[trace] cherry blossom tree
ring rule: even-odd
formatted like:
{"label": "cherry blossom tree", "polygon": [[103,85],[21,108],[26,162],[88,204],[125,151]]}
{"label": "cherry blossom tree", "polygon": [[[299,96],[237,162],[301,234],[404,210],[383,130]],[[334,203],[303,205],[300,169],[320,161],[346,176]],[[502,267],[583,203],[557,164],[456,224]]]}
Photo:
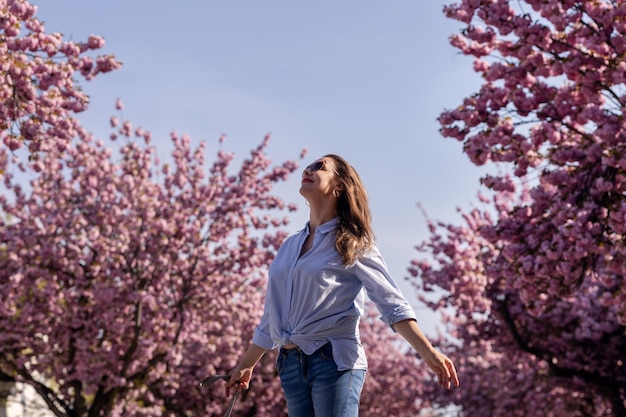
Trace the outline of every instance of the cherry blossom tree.
{"label": "cherry blossom tree", "polygon": [[13,151],[26,144],[31,155],[38,151],[45,151],[51,147],[64,148],[81,128],[72,115],[84,111],[88,104],[88,97],[77,85],[76,75],[86,80],[90,80],[99,74],[108,72],[120,67],[120,63],[111,55],[92,56],[88,53],[104,47],[104,38],[92,34],[85,42],[65,41],[61,33],[46,33],[44,24],[36,18],[37,7],[25,0],[0,0],[0,103],[0,138],[4,146]]}
{"label": "cherry blossom tree", "polygon": [[413,262],[409,272],[423,280],[419,290],[444,289],[424,299],[434,308],[443,308],[454,338],[447,343],[461,370],[463,388],[450,394],[450,400],[462,406],[465,415],[625,416],[626,393],[626,270],[624,237],[626,232],[626,155],[624,122],[626,95],[626,1],[464,0],[444,8],[446,15],[464,24],[461,33],[452,37],[452,45],[475,59],[473,69],[484,77],[480,90],[440,116],[442,135],[462,141],[464,151],[475,165],[493,164],[495,173],[486,174],[481,181],[487,192],[480,197],[482,203],[470,210],[461,210],[463,226],[429,220],[431,237],[418,247],[423,257]]}
{"label": "cherry blossom tree", "polygon": [[[247,340],[262,309],[265,267],[286,233],[282,229],[288,219],[271,213],[295,208],[271,193],[273,183],[283,180],[297,167],[293,161],[272,167],[264,152],[268,139],[252,152],[235,175],[228,172],[233,155],[220,150],[214,163],[206,168],[204,144],[192,149],[190,138],[172,133],[171,163],[161,163],[154,157],[154,147],[140,144],[141,140],[150,141],[149,133],[126,122],[119,124],[118,152],[86,134],[61,153],[52,149],[34,163],[37,173],[27,187],[16,180],[17,168],[11,166],[12,159],[2,152],[5,192],[0,199],[4,219],[0,224],[0,284],[4,298],[0,311],[0,373],[33,386],[57,416],[116,415],[153,415],[218,412],[224,404],[223,390],[201,392],[197,383],[209,373],[228,371],[235,363],[243,341]],[[274,415],[281,402],[269,370],[271,360],[263,364],[247,397],[257,406],[256,415]]]}

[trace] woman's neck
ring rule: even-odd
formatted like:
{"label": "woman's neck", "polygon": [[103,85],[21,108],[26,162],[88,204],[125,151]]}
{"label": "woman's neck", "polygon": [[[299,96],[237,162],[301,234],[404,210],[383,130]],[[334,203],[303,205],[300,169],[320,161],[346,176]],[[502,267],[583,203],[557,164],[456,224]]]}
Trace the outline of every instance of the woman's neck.
{"label": "woman's neck", "polygon": [[333,200],[332,204],[316,204],[310,203],[309,227],[313,230],[320,225],[325,223],[331,220],[337,216],[336,204]]}

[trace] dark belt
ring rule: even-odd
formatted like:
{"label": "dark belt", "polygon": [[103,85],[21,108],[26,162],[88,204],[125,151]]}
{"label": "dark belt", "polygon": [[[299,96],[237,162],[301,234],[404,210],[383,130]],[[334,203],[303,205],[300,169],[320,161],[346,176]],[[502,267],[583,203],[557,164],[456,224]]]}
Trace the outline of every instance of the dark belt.
{"label": "dark belt", "polygon": [[296,344],[290,343],[282,346],[281,349],[289,350],[294,349],[299,347]]}

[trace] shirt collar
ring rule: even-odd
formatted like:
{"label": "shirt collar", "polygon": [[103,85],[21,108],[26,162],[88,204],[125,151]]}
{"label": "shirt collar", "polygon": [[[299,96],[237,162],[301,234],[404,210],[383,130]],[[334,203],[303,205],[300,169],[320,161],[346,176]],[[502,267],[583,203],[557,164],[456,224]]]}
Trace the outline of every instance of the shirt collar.
{"label": "shirt collar", "polygon": [[[324,223],[317,227],[317,231],[319,231],[319,233],[327,233],[336,229],[336,227],[339,221],[339,217],[336,217]],[[307,233],[310,229],[310,222],[307,221],[306,225],[305,229],[306,227]]]}

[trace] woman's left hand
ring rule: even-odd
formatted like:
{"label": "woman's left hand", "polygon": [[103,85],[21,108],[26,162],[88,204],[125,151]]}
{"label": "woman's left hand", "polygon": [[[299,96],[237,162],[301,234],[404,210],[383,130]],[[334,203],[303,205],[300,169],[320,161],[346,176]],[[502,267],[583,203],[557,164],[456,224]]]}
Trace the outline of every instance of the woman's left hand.
{"label": "woman's left hand", "polygon": [[421,356],[438,377],[438,382],[440,386],[446,389],[450,389],[452,385],[459,386],[460,384],[456,370],[452,360],[434,348],[420,329],[415,320],[411,319],[406,319],[393,324],[393,328],[403,337],[408,341],[411,345]]}
{"label": "woman's left hand", "polygon": [[441,387],[449,390],[453,385],[457,387],[460,385],[456,369],[451,359],[446,356],[437,350],[434,349],[423,358],[432,371],[434,371],[438,378],[438,382]]}

